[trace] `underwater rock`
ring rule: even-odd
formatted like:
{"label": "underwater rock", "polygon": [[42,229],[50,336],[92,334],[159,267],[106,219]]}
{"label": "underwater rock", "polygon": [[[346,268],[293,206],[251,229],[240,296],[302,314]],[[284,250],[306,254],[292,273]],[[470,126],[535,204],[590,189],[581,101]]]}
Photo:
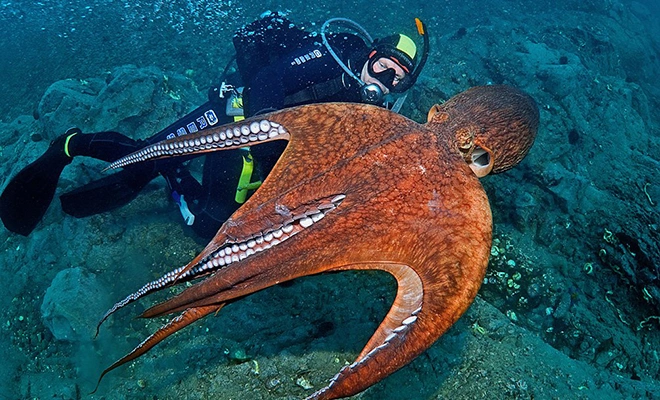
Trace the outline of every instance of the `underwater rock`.
{"label": "underwater rock", "polygon": [[604,193],[595,187],[585,178],[567,169],[560,164],[553,164],[547,166],[540,177],[541,183],[553,196],[556,204],[563,212],[575,212],[578,210],[583,213],[587,213],[596,210],[604,201],[607,197]]}
{"label": "underwater rock", "polygon": [[46,292],[41,307],[42,320],[56,339],[67,341],[87,341],[93,338],[98,317],[102,311],[109,303],[106,294],[96,276],[85,271],[78,266],[60,271],[53,280]]}
{"label": "underwater rock", "polygon": [[[535,71],[533,79],[528,82],[533,86],[538,86],[538,90],[551,96],[553,102],[559,102],[568,97],[574,96],[584,90],[585,83],[590,81],[588,69],[582,62],[578,55],[564,50],[559,50],[550,46],[546,43],[536,43],[532,41],[525,41],[521,46],[522,51],[518,55],[524,70],[529,71]],[[538,97],[536,101],[542,101]]]}
{"label": "underwater rock", "polygon": [[38,112],[40,119],[44,124],[46,137],[52,140],[73,126],[88,127],[87,121],[95,117],[98,112],[95,108],[97,94],[100,89],[98,80],[92,80],[93,84],[88,86],[87,81],[68,79],[55,82],[47,89],[38,106]]}
{"label": "underwater rock", "polygon": [[77,80],[69,79],[55,82],[46,91],[39,104],[37,112],[44,127],[44,135],[51,140],[57,137],[71,127],[79,127],[85,132],[118,131],[137,138],[150,136],[186,112],[192,105],[201,103],[200,96],[191,79],[178,75],[168,76],[158,68],[154,67],[139,68],[133,65],[126,65],[117,68],[103,77]]}
{"label": "underwater rock", "polygon": [[[542,86],[545,91],[553,95],[556,100],[558,101],[571,94],[576,92],[582,83],[587,79],[586,71],[575,56],[571,55],[570,59],[566,56],[561,56],[566,58],[566,62],[562,64],[560,56],[558,65],[540,65],[536,75],[538,79],[542,82]],[[569,60],[573,60],[571,64]]]}
{"label": "underwater rock", "polygon": [[9,123],[4,123],[0,122],[0,150],[5,147],[24,142],[31,141],[37,142],[36,138],[43,135],[41,124],[39,123],[31,117],[26,115],[20,115],[11,122]]}
{"label": "underwater rock", "polygon": [[139,117],[153,110],[155,105],[151,102],[156,90],[164,79],[164,74],[157,67],[149,67],[140,69],[131,65],[116,68],[106,79],[107,85],[100,90],[97,99],[99,111],[96,130],[108,130],[116,127],[120,122],[133,117]]}

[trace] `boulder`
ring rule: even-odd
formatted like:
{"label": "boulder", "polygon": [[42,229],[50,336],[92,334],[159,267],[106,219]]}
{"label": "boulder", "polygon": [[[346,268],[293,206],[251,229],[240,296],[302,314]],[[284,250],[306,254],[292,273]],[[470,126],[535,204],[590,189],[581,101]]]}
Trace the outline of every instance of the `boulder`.
{"label": "boulder", "polygon": [[109,303],[106,292],[102,287],[96,276],[79,267],[75,267],[60,271],[55,277],[46,292],[41,308],[42,319],[45,325],[51,332],[56,339],[66,341],[88,341],[93,338],[98,320]]}

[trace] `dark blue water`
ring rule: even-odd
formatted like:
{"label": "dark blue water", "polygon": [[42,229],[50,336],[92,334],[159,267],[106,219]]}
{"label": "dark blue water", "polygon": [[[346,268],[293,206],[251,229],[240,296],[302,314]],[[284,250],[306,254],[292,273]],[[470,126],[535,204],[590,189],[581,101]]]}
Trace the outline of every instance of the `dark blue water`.
{"label": "dark blue water", "polygon": [[[285,10],[293,21],[312,32],[330,17],[350,17],[376,37],[400,31],[415,37],[414,17],[425,20],[431,40],[429,61],[401,113],[423,123],[429,107],[473,86],[492,83],[515,85],[535,97],[541,112],[541,126],[536,143],[523,163],[509,172],[482,180],[492,205],[495,230],[489,270],[476,302],[450,331],[411,364],[355,398],[373,399],[660,398],[660,319],[659,179],[660,127],[660,10],[654,1],[595,1],[371,2],[247,3],[178,1],[16,2],[0,0],[0,180],[3,188],[11,177],[45,151],[50,141],[74,124],[85,131],[116,130],[136,138],[147,138],[206,100],[206,92],[234,53],[231,38],[237,28],[256,19],[265,10]],[[345,273],[303,279],[291,285],[271,288],[235,303],[176,334],[143,357],[110,373],[90,397],[100,372],[165,322],[133,318],[172,291],[148,298],[113,315],[94,339],[95,324],[108,307],[145,283],[191,260],[207,244],[185,226],[160,177],[149,184],[136,200],[115,211],[77,220],[63,213],[56,199],[35,231],[27,239],[0,228],[0,344],[0,398],[17,399],[207,399],[248,399],[303,398],[324,386],[342,366],[353,361],[391,305],[397,286],[389,277],[374,273]],[[62,174],[57,195],[100,176],[102,162],[76,159]]]}

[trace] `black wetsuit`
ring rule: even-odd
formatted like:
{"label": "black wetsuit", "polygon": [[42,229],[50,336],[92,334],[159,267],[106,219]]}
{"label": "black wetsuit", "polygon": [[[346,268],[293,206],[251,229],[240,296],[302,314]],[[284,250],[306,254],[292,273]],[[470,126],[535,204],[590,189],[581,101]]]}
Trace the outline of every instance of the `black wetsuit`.
{"label": "black wetsuit", "polygon": [[[359,86],[336,62],[322,43],[320,35],[310,34],[295,27],[286,19],[276,14],[272,14],[240,29],[234,38],[238,66],[245,89],[243,95],[246,117],[297,105],[320,102],[339,101],[360,102]],[[180,157],[128,167],[124,173],[130,177],[146,176],[149,180],[160,174],[165,177],[172,191],[183,196],[195,218],[192,228],[202,237],[212,237],[221,225],[240,205],[234,199],[243,164],[243,154],[240,149],[210,153],[206,157],[201,185],[190,176]],[[74,154],[90,156],[105,160],[113,160],[144,146],[169,138],[197,132],[212,126],[233,122],[233,117],[225,115],[226,98],[220,98],[217,90],[211,90],[208,102],[149,139],[139,142],[113,132],[88,135],[75,140]],[[369,47],[358,37],[349,34],[329,35],[328,40],[339,57],[358,75],[368,56]],[[278,141],[255,146],[251,150],[255,163],[254,181],[264,178],[272,168],[286,146],[285,142]],[[62,203],[65,211],[75,215],[66,208],[64,199]]]}

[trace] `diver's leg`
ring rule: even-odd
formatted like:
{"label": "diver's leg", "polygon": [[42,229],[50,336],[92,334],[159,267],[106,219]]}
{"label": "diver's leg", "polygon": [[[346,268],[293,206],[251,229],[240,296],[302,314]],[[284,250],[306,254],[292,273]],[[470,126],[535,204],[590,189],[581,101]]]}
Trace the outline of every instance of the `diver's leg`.
{"label": "diver's leg", "polygon": [[226,123],[225,110],[226,104],[223,98],[218,98],[205,103],[189,113],[177,121],[146,140],[146,144],[152,144],[164,140],[197,132],[207,128],[219,125]]}
{"label": "diver's leg", "polygon": [[[191,157],[180,157],[156,161],[158,170],[166,179],[173,199],[178,206],[187,225],[192,225],[193,230],[200,236],[204,238],[212,238],[220,226],[236,208],[224,198],[233,196],[236,184],[233,180],[237,180],[240,171],[233,175],[225,166],[229,165],[240,168],[236,155],[232,156],[230,151],[206,156],[204,163],[203,181],[201,185],[190,173],[183,161],[187,160]],[[223,97],[219,97],[220,91],[216,90],[209,90],[210,101],[199,107],[186,116],[147,141],[153,143],[169,138],[197,132],[210,127],[222,125],[234,121],[234,117],[228,116],[226,112],[226,103],[229,93],[223,93]],[[228,190],[226,180],[232,181]]]}
{"label": "diver's leg", "polygon": [[44,154],[18,173],[8,184],[0,197],[0,217],[8,230],[27,236],[34,229],[45,213],[51,203],[60,176],[64,168],[72,162],[73,157],[80,155],[89,156],[100,159],[110,161],[134,151],[140,148],[138,142],[116,132],[104,132],[93,134],[83,134],[78,128],[71,128],[63,135],[54,140]]}
{"label": "diver's leg", "polygon": [[[184,195],[191,197],[197,196],[198,184],[185,168],[183,163],[192,157],[178,157],[155,161],[139,163],[128,167],[119,172],[90,183],[73,191],[66,193],[60,197],[63,210],[68,214],[78,217],[84,217],[118,208],[133,200],[145,186],[159,174],[164,176],[171,188],[172,197],[176,200],[180,207],[185,206]],[[146,145],[170,138],[196,132],[222,123],[219,116],[223,116],[225,103],[220,101],[209,101],[151,137],[143,141],[137,141],[115,132],[106,132],[81,136],[72,138],[70,147],[72,155],[84,155],[107,161],[112,161],[138,150]],[[173,183],[179,190],[172,188]],[[183,218],[189,218],[186,213]]]}
{"label": "diver's leg", "polygon": [[95,133],[74,135],[70,139],[67,147],[68,153],[71,157],[80,156],[85,156],[109,162],[113,161],[137,150],[145,146],[145,142],[135,140],[117,132],[110,131]]}
{"label": "diver's leg", "polygon": [[[65,166],[69,164],[74,156],[87,156],[106,161],[112,161],[138,150],[146,145],[171,137],[195,132],[204,128],[222,123],[218,116],[224,117],[225,102],[215,101],[206,103],[176,122],[145,141],[138,141],[116,132],[104,132],[84,134],[78,129],[73,129],[53,141],[47,151],[38,159],[16,175],[9,183],[0,197],[0,217],[8,230],[27,236],[34,229],[45,213],[52,200],[59,177]],[[61,197],[63,209],[69,214],[79,217],[91,215],[113,209],[125,204],[134,199],[142,188],[162,171],[168,171],[183,162],[187,158],[179,158],[149,163],[143,163],[91,183],[66,194]]]}
{"label": "diver's leg", "polygon": [[241,149],[207,154],[204,163],[202,184],[197,196],[186,196],[190,210],[195,217],[192,226],[193,230],[202,238],[209,239],[213,237],[221,226],[241,204],[235,201],[237,187],[242,171],[243,159]]}

